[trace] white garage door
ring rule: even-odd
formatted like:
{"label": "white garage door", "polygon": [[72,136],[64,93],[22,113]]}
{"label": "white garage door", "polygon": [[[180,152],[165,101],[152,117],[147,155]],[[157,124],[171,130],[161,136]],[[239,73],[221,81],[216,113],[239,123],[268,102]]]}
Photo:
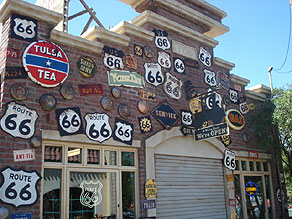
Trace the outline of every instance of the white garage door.
{"label": "white garage door", "polygon": [[157,217],[160,219],[168,218],[183,219],[205,218],[220,219],[226,219],[226,212],[224,188],[223,179],[222,160],[189,157],[177,156],[161,155],[155,154],[156,178],[158,192],[157,195]]}

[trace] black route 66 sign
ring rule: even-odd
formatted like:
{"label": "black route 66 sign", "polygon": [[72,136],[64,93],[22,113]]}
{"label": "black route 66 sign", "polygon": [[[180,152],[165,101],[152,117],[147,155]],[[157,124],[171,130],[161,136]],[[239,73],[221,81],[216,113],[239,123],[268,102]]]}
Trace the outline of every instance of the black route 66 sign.
{"label": "black route 66 sign", "polygon": [[114,130],[113,139],[129,145],[132,145],[133,136],[134,124],[127,121],[116,118],[115,121],[115,125]]}
{"label": "black route 66 sign", "polygon": [[12,17],[11,34],[12,38],[15,38],[32,42],[37,40],[37,20],[33,19],[29,17],[13,14]]}
{"label": "black route 66 sign", "polygon": [[72,107],[70,108],[60,108],[55,110],[56,117],[58,128],[60,135],[60,136],[73,135],[78,134],[82,134],[83,132],[83,126],[81,117],[80,108],[76,107]]}

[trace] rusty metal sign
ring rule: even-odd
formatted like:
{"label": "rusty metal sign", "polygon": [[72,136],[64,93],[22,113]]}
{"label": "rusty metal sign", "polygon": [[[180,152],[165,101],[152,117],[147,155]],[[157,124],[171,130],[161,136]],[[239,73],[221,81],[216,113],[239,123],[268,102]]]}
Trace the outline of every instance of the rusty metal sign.
{"label": "rusty metal sign", "polygon": [[128,68],[137,69],[137,60],[133,55],[129,55],[127,56],[126,57],[126,64]]}
{"label": "rusty metal sign", "polygon": [[104,94],[103,85],[101,84],[78,84],[78,88],[80,95],[81,96],[98,95],[102,95]]}

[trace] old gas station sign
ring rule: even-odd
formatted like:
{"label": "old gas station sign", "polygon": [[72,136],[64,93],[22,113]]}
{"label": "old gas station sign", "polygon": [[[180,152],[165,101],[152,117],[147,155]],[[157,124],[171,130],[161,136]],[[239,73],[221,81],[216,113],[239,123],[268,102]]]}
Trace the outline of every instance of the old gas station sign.
{"label": "old gas station sign", "polygon": [[52,42],[49,42],[41,40],[32,43],[26,48],[23,54],[23,63],[24,67],[27,72],[30,79],[34,82],[44,87],[55,87],[64,82],[68,76],[69,72],[69,66],[68,59],[66,55],[62,49],[57,45]]}
{"label": "old gas station sign", "polygon": [[169,105],[167,101],[165,101],[162,103],[155,107],[151,113],[166,129],[169,129],[174,126],[174,125],[179,119],[179,114],[175,112],[174,108],[170,105]]}
{"label": "old gas station sign", "polygon": [[248,182],[245,186],[245,190],[246,194],[250,196],[250,197],[254,197],[258,192],[258,186],[253,182]]}
{"label": "old gas station sign", "polygon": [[96,65],[93,60],[89,57],[85,56],[78,58],[77,64],[80,74],[86,77],[93,77],[96,72]]}
{"label": "old gas station sign", "polygon": [[244,126],[245,122],[243,117],[241,113],[235,109],[230,109],[226,112],[227,116],[225,117],[227,122],[229,126],[230,127],[235,130],[241,130]]}
{"label": "old gas station sign", "polygon": [[155,183],[153,179],[149,179],[145,184],[145,197],[148,198],[156,198],[157,196],[157,185],[156,181]]}

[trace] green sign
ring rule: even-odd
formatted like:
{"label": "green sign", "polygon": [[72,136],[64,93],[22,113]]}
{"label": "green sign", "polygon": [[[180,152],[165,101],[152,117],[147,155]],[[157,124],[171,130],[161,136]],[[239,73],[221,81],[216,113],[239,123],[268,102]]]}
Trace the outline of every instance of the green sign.
{"label": "green sign", "polygon": [[86,77],[93,77],[96,71],[96,66],[93,60],[89,57],[83,56],[78,59],[77,63],[79,70],[80,74]]}
{"label": "green sign", "polygon": [[110,86],[121,86],[132,87],[143,88],[145,85],[143,76],[135,72],[131,72],[123,70],[112,70],[107,72],[108,76],[108,81]]}

